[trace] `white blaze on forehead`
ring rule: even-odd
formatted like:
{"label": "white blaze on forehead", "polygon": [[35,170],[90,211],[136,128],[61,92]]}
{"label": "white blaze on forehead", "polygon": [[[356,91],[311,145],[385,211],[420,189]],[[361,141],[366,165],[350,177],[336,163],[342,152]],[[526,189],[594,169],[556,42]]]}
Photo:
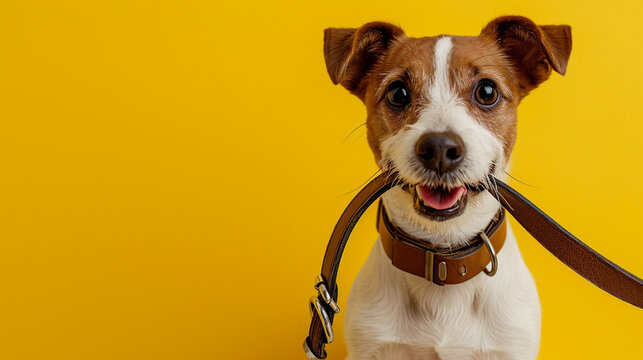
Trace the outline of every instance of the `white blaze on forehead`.
{"label": "white blaze on forehead", "polygon": [[467,183],[474,184],[485,180],[492,161],[498,164],[500,169],[504,165],[502,142],[481,125],[468,110],[465,104],[467,100],[458,95],[452,84],[455,79],[450,79],[452,50],[454,45],[451,37],[443,36],[436,41],[433,51],[433,73],[429,81],[425,85],[423,90],[428,99],[427,103],[419,110],[418,117],[415,123],[407,125],[395,134],[388,137],[381,142],[382,156],[382,167],[387,168],[390,161],[403,179],[410,183],[419,183],[435,178],[435,174],[420,163],[415,152],[416,143],[421,136],[428,133],[453,133],[461,138],[465,148],[464,157],[455,172],[445,175],[442,180],[458,184]]}
{"label": "white blaze on forehead", "polygon": [[451,94],[451,87],[449,81],[449,60],[451,52],[453,46],[451,37],[441,37],[436,43],[434,49],[434,72],[429,91],[429,95],[432,102],[442,103],[449,100],[453,97]]}

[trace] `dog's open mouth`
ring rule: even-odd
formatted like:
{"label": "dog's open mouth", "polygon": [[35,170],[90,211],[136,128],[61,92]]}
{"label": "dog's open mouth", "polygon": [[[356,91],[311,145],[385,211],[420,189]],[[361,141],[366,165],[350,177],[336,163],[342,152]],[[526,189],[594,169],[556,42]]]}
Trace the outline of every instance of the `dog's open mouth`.
{"label": "dog's open mouth", "polygon": [[483,185],[464,185],[456,187],[446,187],[442,185],[425,185],[405,186],[406,190],[413,196],[414,206],[415,210],[421,215],[435,221],[445,221],[456,217],[463,214],[467,205],[467,201],[470,196],[474,196],[485,189]]}
{"label": "dog's open mouth", "polygon": [[458,204],[463,198],[466,195],[467,191],[466,187],[462,186],[454,189],[433,188],[423,185],[416,186],[416,192],[420,201],[426,206],[436,210],[446,210],[452,208]]}
{"label": "dog's open mouth", "polygon": [[417,212],[435,221],[444,221],[458,216],[462,214],[466,207],[468,196],[468,189],[464,185],[456,188],[448,189],[441,186],[434,187],[423,185],[416,185],[413,189],[414,207]]}

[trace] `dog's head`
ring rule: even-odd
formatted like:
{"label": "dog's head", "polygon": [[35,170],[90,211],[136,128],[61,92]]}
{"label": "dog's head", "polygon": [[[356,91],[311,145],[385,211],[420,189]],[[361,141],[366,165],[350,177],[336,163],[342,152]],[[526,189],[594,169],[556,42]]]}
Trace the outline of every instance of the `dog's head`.
{"label": "dog's head", "polygon": [[366,124],[369,144],[381,169],[397,171],[400,181],[406,184],[404,194],[398,194],[398,203],[406,203],[419,221],[446,222],[489,206],[491,197],[481,191],[490,174],[501,177],[510,156],[516,135],[516,108],[523,97],[549,77],[552,70],[564,75],[571,49],[571,30],[569,26],[538,26],[525,17],[507,16],[492,20],[477,37],[447,36],[416,38],[408,37],[398,26],[381,22],[369,23],[358,29],[330,28],[325,30],[324,51],[327,69],[333,82],[342,85],[366,104],[368,115]]}

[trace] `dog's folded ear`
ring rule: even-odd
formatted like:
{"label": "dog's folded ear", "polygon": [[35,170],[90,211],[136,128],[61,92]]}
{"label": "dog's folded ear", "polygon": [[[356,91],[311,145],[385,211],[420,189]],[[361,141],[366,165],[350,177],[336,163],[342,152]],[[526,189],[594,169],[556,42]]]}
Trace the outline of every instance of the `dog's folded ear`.
{"label": "dog's folded ear", "polygon": [[552,68],[561,75],[565,74],[572,44],[571,33],[571,27],[567,25],[550,25],[538,26],[527,18],[519,16],[505,16],[492,20],[482,31],[480,36],[494,39],[512,63],[520,82],[523,96],[548,78]]}
{"label": "dog's folded ear", "polygon": [[404,34],[402,29],[392,24],[383,22],[371,22],[357,29],[353,28],[327,28],[324,32],[324,53],[327,70],[334,84],[340,84],[352,92],[361,97],[362,91],[360,84],[367,73],[387,51],[394,40]]}

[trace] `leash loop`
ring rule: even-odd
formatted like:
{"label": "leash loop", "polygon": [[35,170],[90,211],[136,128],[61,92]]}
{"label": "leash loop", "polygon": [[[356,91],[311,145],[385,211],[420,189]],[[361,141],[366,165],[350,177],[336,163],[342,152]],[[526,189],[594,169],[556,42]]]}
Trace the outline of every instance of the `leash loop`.
{"label": "leash loop", "polygon": [[307,356],[310,360],[318,360],[325,359],[327,355],[325,350],[322,350],[322,357],[318,358],[312,351],[309,344],[309,337],[308,337],[304,340],[303,347],[304,351]]}
{"label": "leash loop", "polygon": [[393,186],[394,175],[385,172],[378,176],[361,189],[342,214],[332,233],[323,258],[321,273],[316,280],[315,287],[319,293],[317,297],[313,297],[309,303],[312,317],[308,336],[303,344],[304,350],[309,359],[323,359],[328,355],[323,347],[333,339],[332,324],[334,316],[339,309],[336,303],[338,292],[336,279],[340,261],[344,248],[353,229],[360,217],[373,202]]}

